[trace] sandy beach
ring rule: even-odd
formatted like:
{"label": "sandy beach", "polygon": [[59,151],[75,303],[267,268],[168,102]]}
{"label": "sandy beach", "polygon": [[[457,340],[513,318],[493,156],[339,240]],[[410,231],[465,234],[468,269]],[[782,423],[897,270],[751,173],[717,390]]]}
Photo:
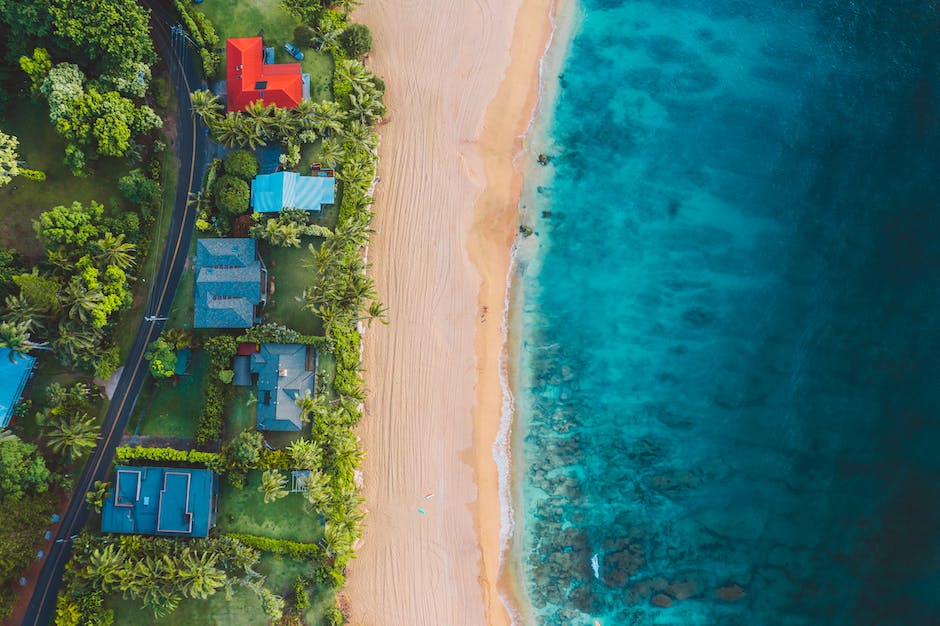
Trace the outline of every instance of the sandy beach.
{"label": "sandy beach", "polygon": [[379,290],[389,309],[390,326],[375,325],[366,333],[364,362],[369,395],[360,432],[366,452],[364,493],[370,513],[358,557],[350,567],[347,593],[353,625],[447,625],[508,624],[510,619],[500,596],[512,587],[499,581],[500,507],[497,469],[492,452],[500,423],[501,401],[498,360],[503,341],[500,327],[512,241],[518,225],[516,210],[521,181],[513,163],[537,98],[537,66],[549,34],[551,0],[369,0],[355,15],[373,30],[376,51],[369,63],[388,85],[388,122],[379,128],[381,139],[376,230],[369,253]]}

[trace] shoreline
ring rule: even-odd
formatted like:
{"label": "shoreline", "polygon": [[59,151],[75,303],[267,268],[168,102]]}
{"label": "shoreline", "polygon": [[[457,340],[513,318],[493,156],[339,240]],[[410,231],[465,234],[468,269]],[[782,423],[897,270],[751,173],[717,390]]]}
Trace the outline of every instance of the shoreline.
{"label": "shoreline", "polygon": [[468,245],[470,256],[481,275],[478,309],[499,311],[498,324],[480,322],[476,336],[477,374],[476,403],[474,407],[474,448],[476,455],[476,480],[479,491],[476,525],[480,540],[482,563],[481,581],[487,606],[487,624],[500,626],[529,621],[524,588],[514,566],[510,548],[514,530],[512,462],[513,395],[510,383],[515,362],[510,346],[512,306],[513,272],[526,171],[533,161],[528,151],[528,136],[541,109],[543,90],[543,63],[556,31],[556,15],[563,0],[533,0],[524,3],[516,17],[516,27],[510,54],[512,59],[495,98],[488,107],[484,129],[479,142],[487,184],[474,209],[476,218]]}
{"label": "shoreline", "polygon": [[357,559],[350,564],[346,592],[354,624],[510,624],[503,597],[509,589],[499,576],[502,562],[500,485],[492,448],[503,416],[498,362],[504,344],[498,312],[505,306],[510,249],[516,233],[521,174],[514,166],[538,96],[538,63],[551,30],[548,10],[555,0],[520,0],[441,4],[433,0],[371,0],[354,15],[372,29],[377,51],[368,64],[387,82],[388,121],[378,128],[382,145],[376,192],[376,232],[368,249],[379,292],[389,308],[389,326],[375,325],[365,333],[363,345],[368,393],[363,420],[358,429],[366,454],[362,476],[369,515]]}

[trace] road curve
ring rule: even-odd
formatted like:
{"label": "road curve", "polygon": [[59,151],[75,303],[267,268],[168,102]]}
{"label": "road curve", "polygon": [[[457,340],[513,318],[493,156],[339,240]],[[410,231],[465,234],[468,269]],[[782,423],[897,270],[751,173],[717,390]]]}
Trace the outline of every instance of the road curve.
{"label": "road curve", "polygon": [[131,351],[104,419],[99,445],[93,452],[76,484],[73,495],[42,568],[22,623],[28,626],[44,626],[53,622],[57,596],[61,583],[63,571],[71,550],[70,538],[80,532],[88,518],[88,509],[84,496],[96,480],[106,480],[116,448],[120,441],[148,370],[143,356],[148,343],[159,337],[163,324],[162,318],[167,317],[183,271],[194,228],[196,212],[188,203],[190,193],[200,189],[206,158],[206,136],[202,127],[192,114],[188,93],[202,84],[200,74],[188,43],[180,37],[171,35],[170,28],[178,22],[168,8],[154,0],[143,0],[142,4],[151,10],[151,28],[156,49],[167,65],[178,99],[178,131],[177,146],[180,165],[177,193],[167,241],[148,296],[147,314],[137,332]]}

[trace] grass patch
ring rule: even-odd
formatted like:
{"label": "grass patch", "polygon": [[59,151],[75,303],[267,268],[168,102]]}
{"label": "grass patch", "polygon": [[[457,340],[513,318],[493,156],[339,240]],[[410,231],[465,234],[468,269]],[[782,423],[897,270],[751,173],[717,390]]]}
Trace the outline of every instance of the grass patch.
{"label": "grass patch", "polygon": [[192,350],[191,361],[187,373],[177,378],[175,383],[165,382],[149,389],[146,398],[142,396],[136,407],[131,423],[136,428],[139,423],[139,435],[150,436],[181,437],[190,438],[194,436],[199,416],[203,407],[209,358],[203,350]]}
{"label": "grass patch", "polygon": [[261,609],[259,599],[252,591],[237,585],[230,599],[226,599],[224,590],[218,592],[206,600],[188,599],[181,601],[177,610],[168,617],[161,620],[155,619],[150,611],[140,608],[140,603],[135,600],[125,600],[118,594],[110,596],[107,601],[107,606],[115,611],[114,625],[133,624],[137,626],[180,624],[199,626],[255,626],[269,622]]}
{"label": "grass patch", "polygon": [[311,284],[314,268],[310,266],[314,259],[306,247],[310,243],[318,244],[319,240],[311,238],[304,238],[299,248],[273,247],[263,243],[262,253],[275,287],[274,293],[270,294],[264,312],[266,320],[279,323],[305,334],[314,335],[324,335],[322,321],[310,311],[304,308],[301,301],[304,289]]}
{"label": "grass patch", "polygon": [[126,161],[112,158],[103,158],[93,165],[93,171],[84,177],[74,177],[63,164],[65,142],[56,133],[48,117],[47,107],[31,103],[27,106],[10,107],[0,126],[4,132],[15,135],[20,139],[19,154],[29,168],[45,171],[47,178],[45,182],[31,181],[18,177],[0,191],[0,246],[17,249],[30,260],[35,261],[43,254],[43,248],[35,236],[32,223],[41,213],[59,205],[69,204],[74,201],[85,203],[95,200],[110,208],[121,204],[117,189],[117,180],[130,169]]}
{"label": "grass patch", "polygon": [[[255,37],[263,29],[265,45],[275,47],[275,62],[280,63],[297,63],[283,48],[285,43],[293,41],[293,30],[299,23],[293,16],[283,9],[280,0],[211,0],[196,7],[211,20],[221,40],[236,37]],[[305,49],[301,65],[304,72],[310,74],[311,90],[311,99],[317,101],[332,99],[332,82],[333,60],[331,55],[310,49]]]}
{"label": "grass patch", "polygon": [[235,387],[226,409],[226,425],[224,437],[225,441],[229,441],[244,430],[254,428],[256,423],[256,413],[257,393],[254,386],[247,387]]}
{"label": "grass patch", "polygon": [[258,490],[262,471],[253,471],[248,474],[247,483],[242,490],[235,489],[226,481],[221,481],[219,512],[217,524],[220,532],[237,532],[301,542],[316,542],[322,537],[322,527],[316,516],[306,512],[304,508],[305,501],[301,494],[291,494],[273,503],[266,504],[263,500],[263,494]]}

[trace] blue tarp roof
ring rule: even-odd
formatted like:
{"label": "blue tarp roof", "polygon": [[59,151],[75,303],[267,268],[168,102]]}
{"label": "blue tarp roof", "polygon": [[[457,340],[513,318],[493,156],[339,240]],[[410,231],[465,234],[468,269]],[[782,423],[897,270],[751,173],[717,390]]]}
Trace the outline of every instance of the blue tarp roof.
{"label": "blue tarp roof", "polygon": [[256,322],[256,306],[265,302],[264,284],[266,280],[266,271],[262,262],[257,258],[255,240],[248,238],[198,239],[195,271],[194,328],[249,328]]}
{"label": "blue tarp roof", "polygon": [[278,173],[256,176],[251,185],[251,205],[254,212],[263,213],[279,212],[286,208],[294,208],[309,211],[320,211],[323,204],[332,204],[335,199],[335,179],[331,176],[303,176],[294,172],[276,172]]}
{"label": "blue tarp roof", "polygon": [[296,399],[314,390],[314,372],[307,370],[307,346],[300,344],[261,344],[259,352],[251,355],[251,372],[258,375],[257,427],[259,430],[280,431],[302,431],[301,410],[296,404]]}
{"label": "blue tarp roof", "polygon": [[35,364],[37,358],[27,355],[14,353],[8,348],[1,348],[0,353],[0,427],[6,427],[9,423],[15,407],[19,400],[26,383]]}
{"label": "blue tarp roof", "polygon": [[117,466],[115,487],[107,493],[102,512],[102,532],[199,537],[205,537],[215,524],[216,503],[218,487],[218,477],[212,470],[153,467]]}

